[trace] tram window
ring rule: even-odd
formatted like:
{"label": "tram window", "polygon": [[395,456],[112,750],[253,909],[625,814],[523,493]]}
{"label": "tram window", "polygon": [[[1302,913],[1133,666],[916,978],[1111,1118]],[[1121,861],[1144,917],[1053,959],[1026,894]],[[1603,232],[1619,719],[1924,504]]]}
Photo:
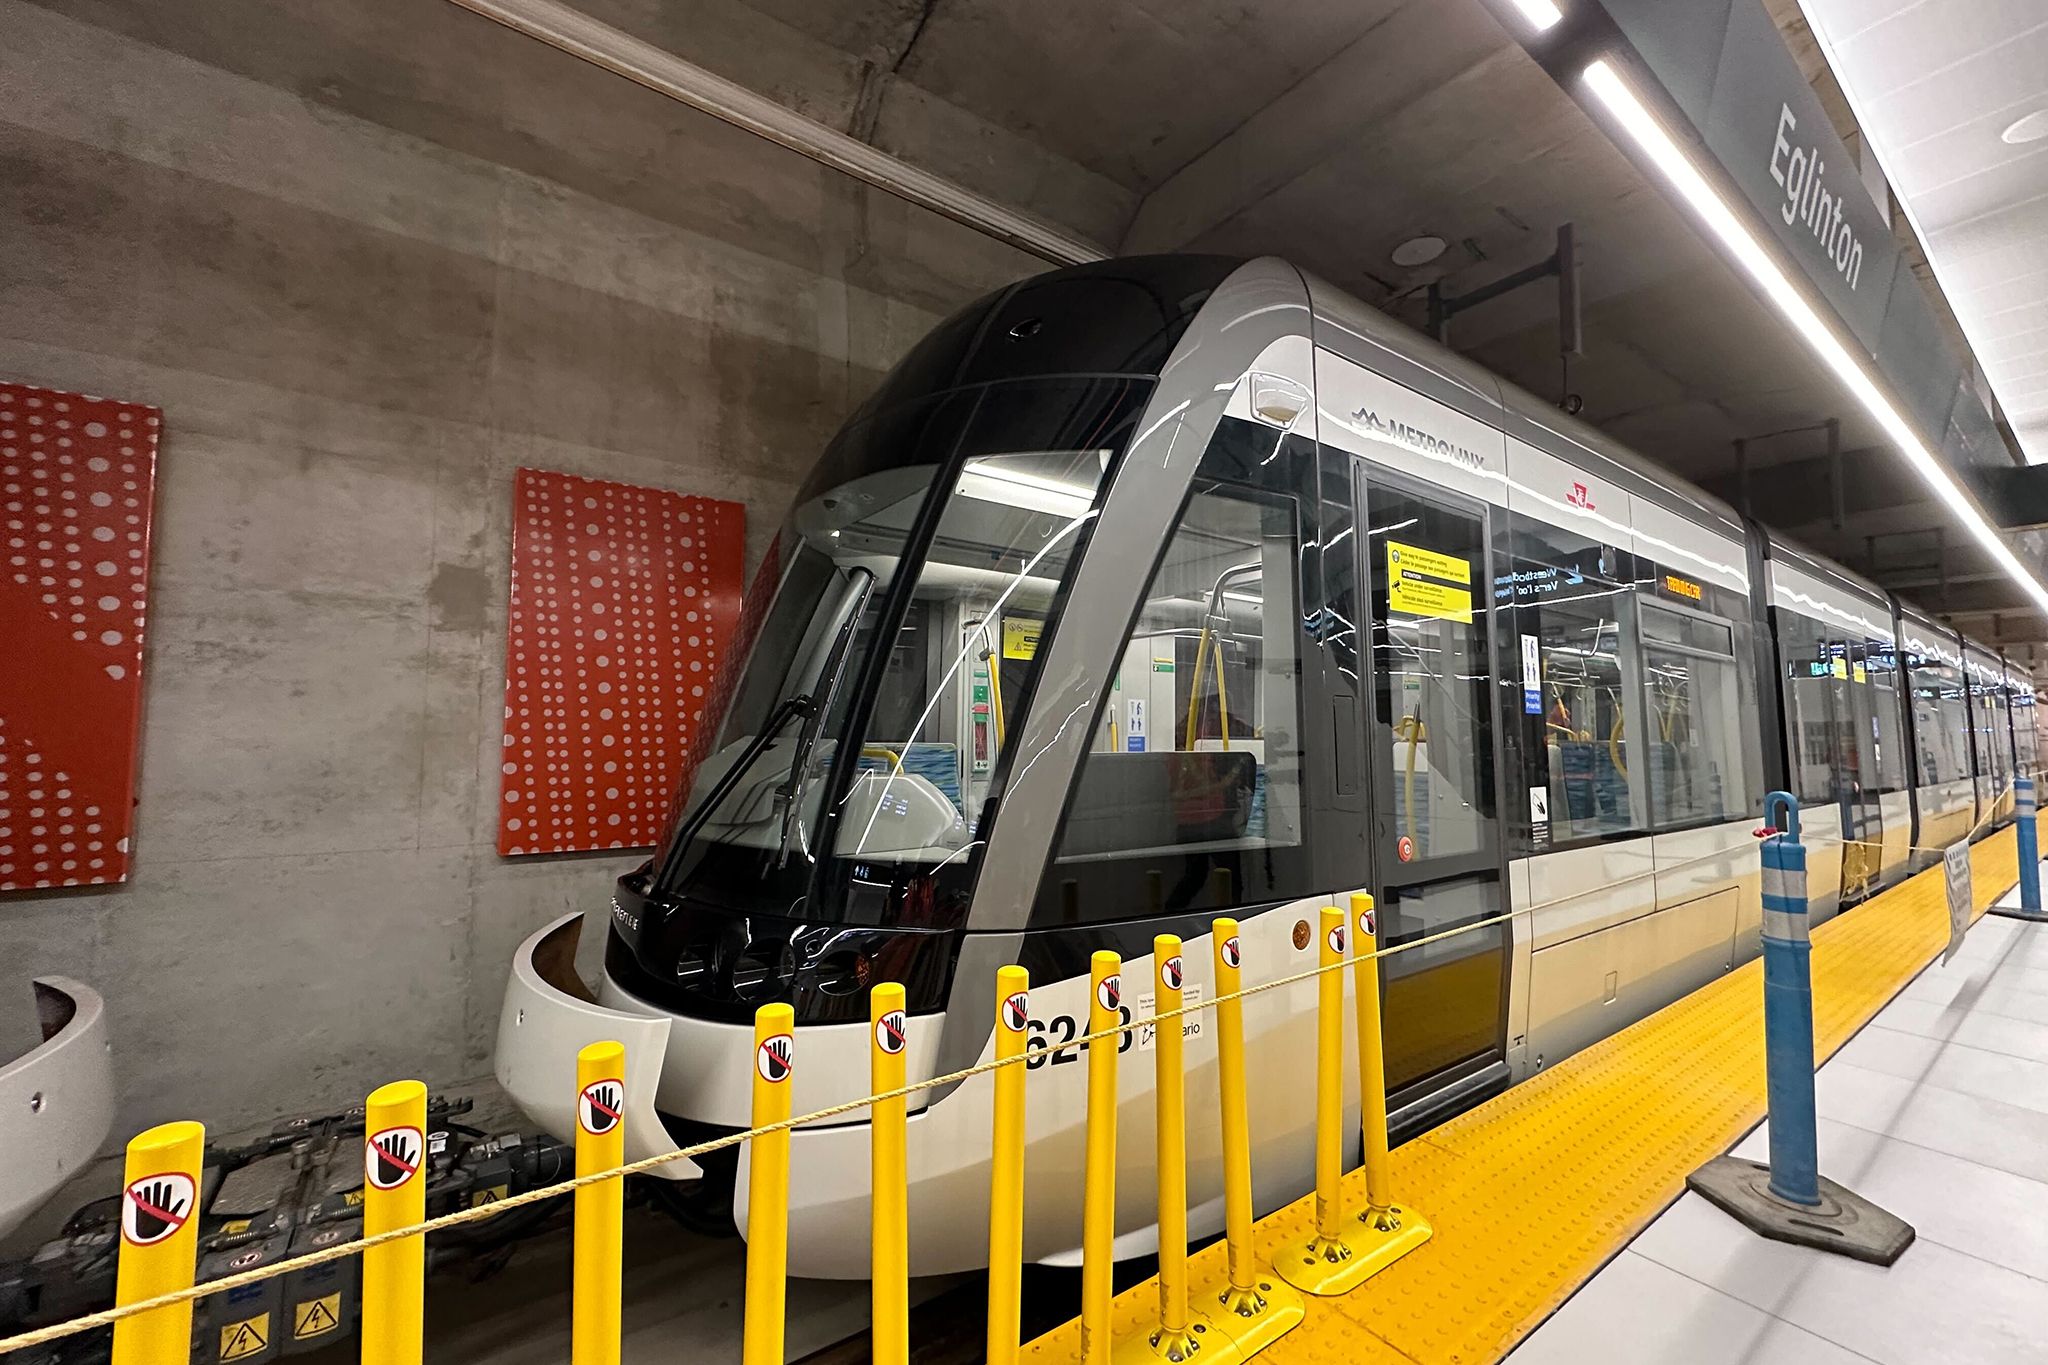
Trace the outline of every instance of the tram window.
{"label": "tram window", "polygon": [[1674,612],[1645,602],[1639,607],[1648,708],[1648,748],[1653,807],[1660,828],[1734,818],[1750,807],[1744,755],[1747,746],[1733,631],[1729,624]]}
{"label": "tram window", "polygon": [[1865,675],[1862,698],[1867,704],[1867,712],[1862,713],[1862,723],[1868,727],[1874,746],[1874,772],[1876,780],[1871,789],[1873,794],[1886,794],[1904,791],[1907,781],[1905,755],[1901,734],[1898,672],[1895,647],[1890,640],[1866,641],[1864,656]]}
{"label": "tram window", "polygon": [[1108,462],[1108,452],[1090,449],[979,456],[966,462],[940,520],[908,606],[885,660],[874,706],[856,761],[862,771],[839,822],[835,851],[845,857],[940,858],[963,845],[981,811],[994,760],[1036,663],[1040,632],[1058,594],[1071,556],[1092,516],[1094,493]]}
{"label": "tram window", "polygon": [[1776,612],[1780,657],[1783,662],[1786,723],[1793,794],[1804,802],[1833,802],[1837,796],[1837,774],[1846,767],[1845,748],[1853,759],[1853,735],[1843,744],[1848,725],[1846,698],[1839,691],[1847,685],[1850,670],[1846,643],[1820,621],[1781,607]]}
{"label": "tram window", "polygon": [[1919,784],[1933,786],[1971,779],[1971,765],[1968,744],[1968,715],[1960,670],[1917,655],[1909,656],[1915,738],[1919,761]]}
{"label": "tram window", "polygon": [[2036,772],[2038,764],[2038,736],[2035,729],[2036,699],[2032,691],[2024,685],[2015,685],[2011,692],[2012,714],[2018,773],[2031,776]]}
{"label": "tram window", "polygon": [[1369,488],[1370,527],[1365,553],[1375,581],[1373,621],[1377,743],[1390,762],[1380,783],[1395,840],[1391,851],[1400,862],[1479,853],[1491,836],[1494,811],[1486,598],[1477,588],[1487,580],[1483,522],[1476,514],[1375,481]]}
{"label": "tram window", "polygon": [[[1297,541],[1292,502],[1214,484],[1195,490],[1149,587],[1080,772],[1062,832],[1059,861],[1069,863],[1167,853],[1228,853],[1301,843]],[[1215,870],[1203,858],[1195,876]]]}
{"label": "tram window", "polygon": [[1648,780],[1638,780],[1643,742],[1636,594],[1621,583],[1630,570],[1621,551],[1518,517],[1514,587],[1519,632],[1536,640],[1540,666],[1543,736],[1539,769],[1528,774],[1530,784],[1548,786],[1549,846],[1649,829]]}

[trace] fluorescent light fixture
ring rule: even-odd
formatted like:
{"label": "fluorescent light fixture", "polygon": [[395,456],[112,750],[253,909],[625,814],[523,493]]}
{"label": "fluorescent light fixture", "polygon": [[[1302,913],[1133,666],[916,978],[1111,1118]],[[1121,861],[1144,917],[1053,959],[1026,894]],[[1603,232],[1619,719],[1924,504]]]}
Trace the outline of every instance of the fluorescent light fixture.
{"label": "fluorescent light fixture", "polygon": [[1588,66],[1583,77],[1594,95],[1800,335],[1812,351],[1822,359],[1895,444],[1921,479],[2043,613],[2048,615],[2048,592],[1999,535],[1944,463],[1926,445],[1839,338],[1617,70],[1603,59]]}
{"label": "fluorescent light fixture", "polygon": [[1053,479],[1005,468],[990,458],[969,460],[956,487],[960,495],[982,501],[1076,519],[1088,512],[1094,501],[1094,490]]}
{"label": "fluorescent light fixture", "polygon": [[1515,6],[1529,23],[1539,32],[1546,30],[1563,20],[1562,12],[1553,0],[1514,0]]}

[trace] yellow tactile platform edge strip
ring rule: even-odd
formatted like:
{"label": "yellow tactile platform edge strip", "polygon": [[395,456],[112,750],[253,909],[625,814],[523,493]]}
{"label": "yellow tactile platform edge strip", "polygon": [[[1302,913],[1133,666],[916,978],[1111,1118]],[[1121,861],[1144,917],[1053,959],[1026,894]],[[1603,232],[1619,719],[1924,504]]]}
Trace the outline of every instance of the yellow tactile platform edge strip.
{"label": "yellow tactile platform edge strip", "polygon": [[[1754,961],[1398,1149],[1392,1156],[1396,1194],[1435,1223],[1434,1239],[1344,1299],[1310,1300],[1308,1320],[1258,1357],[1263,1362],[1411,1362],[1415,1365],[1482,1365],[1499,1360],[1683,1192],[1687,1173],[1728,1149],[1765,1115],[1760,961]],[[1941,951],[1949,933],[1942,869],[1937,865],[1813,931],[1816,1052],[1825,1061]],[[1973,884],[1979,914],[2017,878],[2016,835],[2008,828],[1973,849]],[[1255,1231],[1261,1257],[1309,1235],[1313,1199],[1305,1198],[1262,1220]],[[1112,1312],[1119,1339],[1152,1320],[1157,1287],[1150,1280],[1118,1295]],[[1030,1359],[1065,1362],[1079,1360],[1079,1322],[1070,1322],[1028,1345]],[[1191,1282],[1198,1288],[1223,1282],[1223,1245],[1217,1241],[1191,1257]],[[1353,1172],[1347,1194],[1355,1206],[1362,1198],[1362,1174]]]}

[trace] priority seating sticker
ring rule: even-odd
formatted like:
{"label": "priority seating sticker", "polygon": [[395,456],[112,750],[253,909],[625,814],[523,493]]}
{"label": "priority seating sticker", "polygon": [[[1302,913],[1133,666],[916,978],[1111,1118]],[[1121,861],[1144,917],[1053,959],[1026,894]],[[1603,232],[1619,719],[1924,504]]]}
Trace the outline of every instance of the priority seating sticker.
{"label": "priority seating sticker", "polygon": [[365,1179],[371,1187],[380,1191],[396,1190],[407,1184],[418,1172],[424,1152],[424,1135],[420,1129],[408,1125],[381,1130],[367,1137],[365,1147]]}
{"label": "priority seating sticker", "polygon": [[121,1228],[123,1238],[132,1245],[144,1247],[163,1242],[175,1234],[189,1219],[193,1211],[196,1187],[192,1176],[182,1172],[164,1172],[143,1177],[127,1185],[122,1193]]}

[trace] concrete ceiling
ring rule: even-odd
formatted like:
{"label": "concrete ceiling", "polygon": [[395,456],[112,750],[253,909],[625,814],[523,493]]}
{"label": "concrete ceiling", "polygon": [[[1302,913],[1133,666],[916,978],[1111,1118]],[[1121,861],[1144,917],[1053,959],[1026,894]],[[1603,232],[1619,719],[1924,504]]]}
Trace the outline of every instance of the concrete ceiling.
{"label": "concrete ceiling", "polygon": [[[1533,287],[1457,318],[1452,344],[1544,398],[1582,397],[1584,417],[1684,477],[1735,498],[1736,441],[1747,443],[1753,509],[1760,518],[1885,583],[1898,582],[1930,609],[1975,613],[1961,623],[1985,639],[2048,640],[2048,628],[1966,543],[1942,544],[1941,515],[1882,448],[1878,432],[1688,222],[1476,0],[849,0],[583,0],[587,11],[900,156],[1124,252],[1198,250],[1281,255],[1418,326],[1432,282],[1456,295],[1550,256],[1559,224],[1577,225],[1587,352],[1564,368],[1556,347],[1553,291]],[[1845,136],[1857,131],[1793,0],[1767,0]],[[1390,259],[1396,244],[1425,233],[1451,243],[1435,263],[1405,270]],[[1838,523],[1822,423],[1839,420],[1845,489]],[[774,60],[772,30],[804,61]]]}
{"label": "concrete ceiling", "polygon": [[[2025,0],[1802,0],[1809,19],[1914,228],[2029,462],[2048,462],[2048,84],[2048,6]],[[2034,140],[2009,143],[2002,135],[2028,115],[2037,115]]]}

